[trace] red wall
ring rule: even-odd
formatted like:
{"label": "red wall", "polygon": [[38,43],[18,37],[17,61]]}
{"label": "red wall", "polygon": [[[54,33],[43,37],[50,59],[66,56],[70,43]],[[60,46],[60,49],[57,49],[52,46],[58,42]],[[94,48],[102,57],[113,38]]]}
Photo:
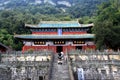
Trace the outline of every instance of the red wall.
{"label": "red wall", "polygon": [[48,50],[51,50],[56,53],[56,46],[50,46],[49,45]]}
{"label": "red wall", "polygon": [[[56,54],[56,46],[23,46],[22,51],[25,52],[23,51],[34,50],[42,50],[46,49],[47,50],[51,50],[55,52]],[[70,51],[68,50],[75,49],[75,46],[63,46],[63,51],[65,54],[66,50]]]}
{"label": "red wall", "polygon": [[57,35],[57,32],[32,32],[32,34],[37,34],[48,35]]}
{"label": "red wall", "polygon": [[65,52],[70,50],[75,49],[75,46],[63,46],[63,50],[64,54]]}
{"label": "red wall", "polygon": [[86,45],[88,46],[83,46],[82,49],[85,50],[91,49],[94,50],[96,49],[96,46],[94,45]]}
{"label": "red wall", "polygon": [[33,50],[42,50],[47,48],[47,46],[23,46],[22,50],[24,51]]}
{"label": "red wall", "polygon": [[65,35],[74,34],[86,34],[88,32],[83,31],[85,32],[64,32],[61,34]]}
{"label": "red wall", "polygon": [[[22,50],[24,54],[24,51],[33,50],[45,50],[43,49],[47,50],[51,50],[56,53],[56,49],[57,51],[56,46],[23,46]],[[63,52],[66,53],[64,52],[69,51],[76,48],[76,46],[72,46],[68,45],[70,46],[63,46]],[[91,49],[95,50],[96,48],[96,46],[94,45],[89,45],[87,46],[83,46],[82,49],[85,50]]]}
{"label": "red wall", "polygon": [[23,54],[25,50],[26,51],[33,50],[33,51],[36,50],[51,50],[55,52],[56,52],[56,47],[54,46],[23,46],[22,48]]}

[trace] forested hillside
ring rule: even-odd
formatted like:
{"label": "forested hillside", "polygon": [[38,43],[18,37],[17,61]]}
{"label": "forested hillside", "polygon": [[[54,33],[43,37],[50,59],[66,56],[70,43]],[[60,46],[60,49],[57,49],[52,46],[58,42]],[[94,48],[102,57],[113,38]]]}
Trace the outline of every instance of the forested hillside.
{"label": "forested hillside", "polygon": [[105,3],[100,6],[99,7],[95,21],[95,28],[94,26],[93,30],[96,35],[96,38],[95,39],[98,49],[106,49],[104,48],[110,49],[108,48],[116,50],[120,49],[120,0],[110,0],[109,2]]}
{"label": "forested hillside", "polygon": [[[53,13],[56,14],[56,10],[61,12],[65,12],[72,16],[72,17],[76,18],[84,16],[90,16],[95,15],[95,13],[97,9],[97,5],[101,4],[101,3],[109,0],[6,0],[4,1],[5,0],[1,1],[0,5],[0,9],[4,9],[11,10],[17,9],[28,10],[33,12],[33,10],[35,14],[36,13],[38,12],[42,14],[53,14]],[[52,12],[47,12],[51,10],[48,9],[53,9],[52,11],[54,12],[50,13]]]}

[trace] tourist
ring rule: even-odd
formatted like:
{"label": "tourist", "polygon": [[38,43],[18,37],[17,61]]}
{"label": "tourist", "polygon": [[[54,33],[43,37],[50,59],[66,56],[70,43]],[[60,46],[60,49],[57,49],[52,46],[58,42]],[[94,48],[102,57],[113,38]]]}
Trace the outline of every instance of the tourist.
{"label": "tourist", "polygon": [[64,57],[65,62],[67,63],[68,58],[67,60],[67,54],[65,54]]}

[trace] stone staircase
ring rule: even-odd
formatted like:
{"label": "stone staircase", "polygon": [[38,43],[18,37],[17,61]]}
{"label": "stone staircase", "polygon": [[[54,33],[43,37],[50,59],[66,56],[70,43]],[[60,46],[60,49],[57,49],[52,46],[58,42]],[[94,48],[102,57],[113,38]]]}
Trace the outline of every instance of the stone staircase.
{"label": "stone staircase", "polygon": [[54,61],[52,71],[52,76],[50,80],[71,80],[70,77],[69,72],[68,63],[66,63],[63,59],[63,64],[59,64],[57,63],[58,57],[57,59],[58,55],[56,53],[54,56]]}

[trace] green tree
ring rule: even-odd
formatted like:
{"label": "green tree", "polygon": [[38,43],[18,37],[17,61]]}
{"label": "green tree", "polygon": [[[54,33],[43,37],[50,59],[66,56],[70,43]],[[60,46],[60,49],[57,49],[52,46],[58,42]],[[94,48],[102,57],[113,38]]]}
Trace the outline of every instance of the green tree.
{"label": "green tree", "polygon": [[104,48],[102,49],[107,48],[111,48],[115,50],[118,50],[116,49],[120,48],[120,39],[119,41],[120,37],[120,30],[119,32],[120,28],[120,22],[119,24],[120,20],[120,13],[119,8],[120,8],[118,5],[116,9],[116,5],[119,4],[115,2],[119,0],[111,0],[108,2],[104,3],[100,6],[99,7],[98,13],[97,17],[95,21],[95,27],[93,27],[93,31],[96,35],[96,36],[95,40],[98,48],[100,49]]}
{"label": "green tree", "polygon": [[11,46],[9,45],[13,45],[13,36],[9,34],[8,33],[5,29],[0,29],[0,42],[1,42],[10,47],[13,47]]}

